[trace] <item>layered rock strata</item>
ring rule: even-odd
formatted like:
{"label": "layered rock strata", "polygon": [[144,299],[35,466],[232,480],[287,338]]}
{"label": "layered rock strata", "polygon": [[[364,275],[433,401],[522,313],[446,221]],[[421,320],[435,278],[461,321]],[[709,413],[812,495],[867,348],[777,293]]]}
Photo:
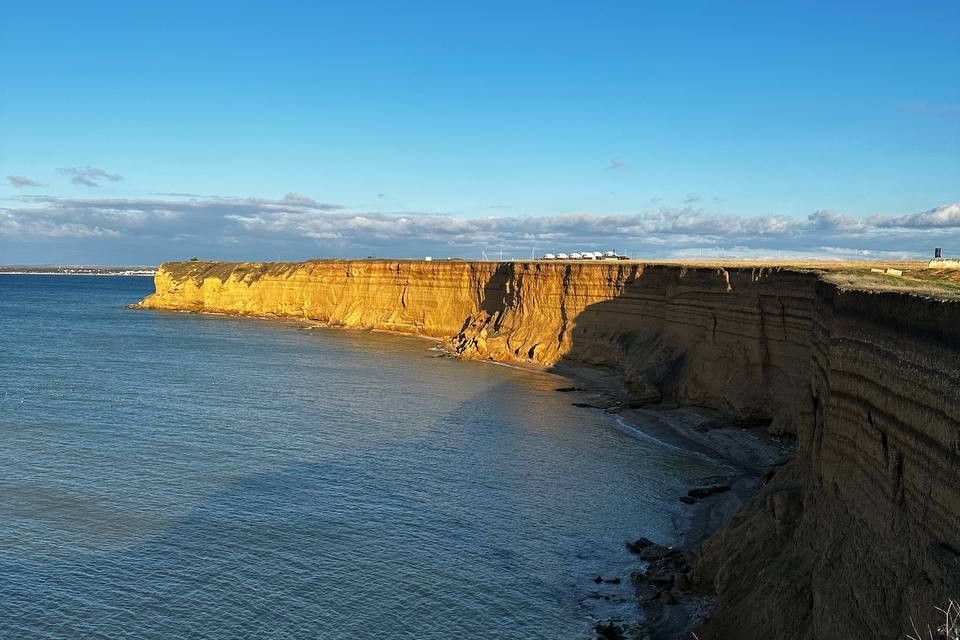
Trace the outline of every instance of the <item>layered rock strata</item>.
{"label": "layered rock strata", "polygon": [[772,431],[798,436],[795,460],[777,472],[762,493],[705,544],[697,570],[701,588],[717,596],[717,605],[698,636],[726,638],[864,638],[904,636],[913,620],[924,621],[948,598],[960,595],[960,304],[901,294],[842,290],[815,272],[778,268],[693,268],[616,263],[527,263],[376,261],[318,261],[290,264],[170,263],[157,271],[156,292],[140,303],[141,308],[288,317],[340,326],[408,332],[442,339],[461,358],[485,358],[547,367],[566,361],[610,368],[623,377],[627,403],[700,405],[722,410],[745,424],[769,424]]}

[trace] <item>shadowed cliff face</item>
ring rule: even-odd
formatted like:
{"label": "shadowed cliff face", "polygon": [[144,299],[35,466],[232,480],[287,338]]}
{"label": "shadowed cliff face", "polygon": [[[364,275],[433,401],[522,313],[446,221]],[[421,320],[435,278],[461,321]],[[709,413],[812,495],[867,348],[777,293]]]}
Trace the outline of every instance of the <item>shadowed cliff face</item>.
{"label": "shadowed cliff face", "polygon": [[466,328],[451,341],[455,352],[462,357],[483,357],[548,365],[564,360],[608,367],[621,373],[633,403],[664,401],[721,408],[746,423],[773,423],[777,431],[795,433],[798,421],[811,415],[810,396],[794,392],[808,385],[812,303],[817,275],[766,269],[689,269],[627,265],[570,265],[504,265],[515,270],[510,277],[496,277],[487,284],[482,312],[472,317]]}
{"label": "shadowed cliff face", "polygon": [[762,493],[705,545],[698,571],[720,596],[716,611],[700,638],[750,637],[851,638],[906,637],[913,618],[921,628],[934,618],[934,608],[960,592],[960,406],[960,355],[957,350],[960,327],[960,305],[899,294],[841,291],[823,281],[816,286],[813,339],[810,354],[814,420],[801,422],[796,460],[779,474]]}
{"label": "shadowed cliff face", "polygon": [[303,318],[341,326],[411,332],[444,339],[449,349],[461,358],[483,358],[545,366],[564,361],[608,367],[622,375],[629,403],[665,402],[716,407],[747,423],[769,423],[773,431],[797,434],[799,447],[794,461],[778,472],[762,492],[705,544],[697,571],[703,587],[717,596],[717,606],[699,634],[701,638],[845,638],[905,637],[913,620],[928,621],[935,607],[960,594],[960,317],[960,305],[902,294],[843,291],[812,273],[781,269],[719,269],[627,264],[329,261],[294,264],[177,263],[164,266],[156,276],[157,293],[142,302],[141,307]]}

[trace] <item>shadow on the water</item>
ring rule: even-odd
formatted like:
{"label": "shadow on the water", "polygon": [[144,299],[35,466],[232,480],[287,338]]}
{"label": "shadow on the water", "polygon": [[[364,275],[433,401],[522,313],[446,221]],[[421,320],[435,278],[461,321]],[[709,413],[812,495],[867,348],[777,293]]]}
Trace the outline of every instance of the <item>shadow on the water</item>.
{"label": "shadow on the water", "polygon": [[[555,637],[554,631],[576,627],[588,638],[593,623],[577,609],[595,601],[609,610],[611,601],[589,595],[598,589],[621,600],[626,613],[633,611],[629,582],[598,587],[591,580],[597,573],[622,576],[607,557],[615,553],[628,558],[616,533],[611,541],[598,540],[611,532],[603,519],[625,513],[623,492],[608,493],[607,482],[629,486],[634,473],[666,474],[653,460],[644,472],[627,463],[628,451],[609,442],[609,434],[571,423],[569,407],[543,388],[542,403],[532,408],[522,388],[510,380],[486,388],[438,419],[434,432],[411,438],[238,477],[153,533],[120,549],[31,560],[29,571],[13,570],[0,561],[10,599],[0,609],[11,628],[32,629],[30,602],[64,612],[63,629],[74,629],[76,615],[96,620],[116,619],[116,629],[137,629],[142,638],[185,635],[319,637],[311,634],[319,628],[344,637],[368,638],[416,632],[416,637]],[[637,503],[631,524],[644,516],[645,507]],[[499,414],[522,416],[505,424]]]}

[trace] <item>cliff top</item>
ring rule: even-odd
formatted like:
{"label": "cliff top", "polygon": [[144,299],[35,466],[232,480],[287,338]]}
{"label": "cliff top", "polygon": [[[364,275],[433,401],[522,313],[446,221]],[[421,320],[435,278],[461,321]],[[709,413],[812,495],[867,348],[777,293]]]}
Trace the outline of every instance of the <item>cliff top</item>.
{"label": "cliff top", "polygon": [[[872,292],[895,292],[937,299],[960,300],[960,269],[928,268],[928,261],[826,261],[715,260],[597,261],[520,260],[511,262],[520,265],[562,265],[575,264],[585,268],[600,268],[622,265],[642,265],[646,267],[677,267],[689,269],[720,269],[735,270],[774,269],[818,274],[822,279],[843,289]],[[303,262],[227,262],[196,260],[164,263],[161,267],[175,277],[200,279],[215,277],[224,280],[239,271],[249,278],[256,279],[264,275],[282,275],[309,266],[318,266],[322,264],[393,265],[407,264],[433,268],[457,264],[474,266],[497,264],[493,262],[439,259],[431,261],[377,258],[373,259],[334,259],[311,259]]]}

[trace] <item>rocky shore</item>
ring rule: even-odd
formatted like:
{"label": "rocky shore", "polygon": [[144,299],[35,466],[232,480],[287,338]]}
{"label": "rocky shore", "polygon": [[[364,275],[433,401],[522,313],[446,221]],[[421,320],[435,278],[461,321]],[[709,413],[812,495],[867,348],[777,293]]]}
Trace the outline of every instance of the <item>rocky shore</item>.
{"label": "rocky shore", "polygon": [[552,370],[570,380],[570,385],[559,387],[555,391],[568,395],[573,406],[614,415],[623,430],[637,437],[654,439],[666,446],[723,463],[729,472],[721,476],[702,479],[676,498],[684,506],[681,519],[675,522],[676,540],[654,541],[643,537],[625,542],[626,549],[637,559],[637,567],[627,577],[596,577],[597,584],[626,581],[631,584],[636,602],[642,613],[642,623],[615,617],[597,621],[595,632],[600,640],[664,640],[690,637],[715,601],[695,570],[701,545],[748,502],[789,460],[795,450],[795,440],[791,435],[771,436],[764,426],[740,424],[716,411],[702,408],[659,405],[630,408],[627,401],[628,391],[617,376],[604,369],[566,364]]}

